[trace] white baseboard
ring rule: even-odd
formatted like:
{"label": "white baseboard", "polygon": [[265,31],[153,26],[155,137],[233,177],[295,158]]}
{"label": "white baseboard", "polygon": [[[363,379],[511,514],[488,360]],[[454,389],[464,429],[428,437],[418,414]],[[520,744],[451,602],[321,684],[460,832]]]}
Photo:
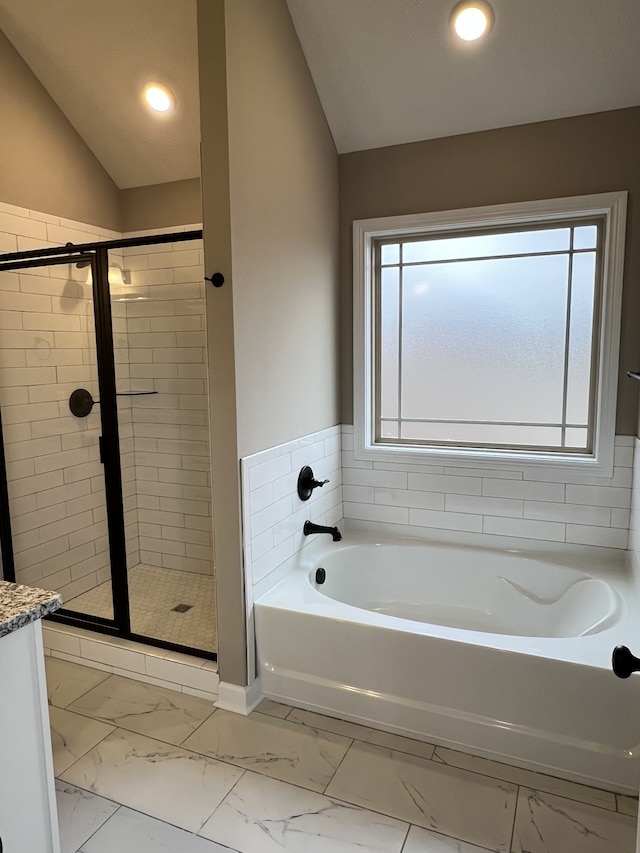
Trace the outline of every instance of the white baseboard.
{"label": "white baseboard", "polygon": [[261,680],[257,678],[250,686],[241,686],[221,681],[218,687],[218,699],[214,704],[219,708],[247,716],[253,711],[263,698]]}

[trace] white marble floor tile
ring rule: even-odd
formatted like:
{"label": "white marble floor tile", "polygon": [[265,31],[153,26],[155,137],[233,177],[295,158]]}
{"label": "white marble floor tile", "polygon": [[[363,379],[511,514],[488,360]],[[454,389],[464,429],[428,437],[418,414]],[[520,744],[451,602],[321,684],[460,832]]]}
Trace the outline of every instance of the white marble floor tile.
{"label": "white marble floor tile", "polygon": [[285,783],[247,772],[203,827],[200,834],[245,853],[360,853],[400,853],[408,828],[407,824],[369,811],[333,801],[325,796]]}
{"label": "white marble floor tile", "polygon": [[213,842],[143,814],[122,807],[81,849],[78,853],[233,853],[228,847],[222,847]]}
{"label": "white marble floor tile", "polygon": [[503,853],[508,852],[516,805],[516,789],[514,785],[410,755],[356,742],[350,749],[325,793],[330,796],[368,808],[479,846]]}
{"label": "white marble floor tile", "polygon": [[445,748],[437,747],[434,754],[434,760],[443,762],[448,765],[475,772],[520,785],[604,808],[616,810],[616,794],[585,785],[575,783],[544,774],[519,768],[476,756]]}
{"label": "white marble floor tile", "polygon": [[513,853],[581,853],[633,853],[636,849],[636,820],[631,817],[552,795],[524,788],[519,793],[512,849]]}
{"label": "white marble floor tile", "polygon": [[316,791],[322,792],[332,777],[351,743],[350,739],[301,726],[290,722],[254,712],[247,717],[219,710],[203,723],[195,733],[184,742],[184,747],[260,773]]}
{"label": "white marble floor tile", "polygon": [[429,759],[433,756],[435,747],[433,745],[410,738],[382,731],[358,724],[299,709],[293,709],[287,719],[294,722],[324,731],[328,731],[350,738]]}
{"label": "white marble floor tile", "polygon": [[99,742],[115,729],[114,727],[53,706],[49,706],[49,711],[54,768],[57,777]]}
{"label": "white marble floor tile", "polygon": [[410,830],[402,853],[487,853],[486,848],[481,848],[466,842],[447,837],[413,825]]}
{"label": "white marble floor tile", "polygon": [[256,712],[283,719],[287,717],[292,710],[291,706],[287,705],[268,699],[263,699],[257,707]]}
{"label": "white marble floor tile", "polygon": [[61,847],[61,853],[75,853],[85,841],[89,838],[120,808],[118,804],[65,783],[56,780],[56,795]]}
{"label": "white marble floor tile", "polygon": [[623,814],[629,815],[633,817],[638,817],[638,798],[624,795],[617,794],[617,801],[618,811]]}
{"label": "white marble floor tile", "polygon": [[138,734],[117,729],[62,775],[63,780],[142,812],[193,832],[197,831],[242,775],[242,771],[237,768]]}
{"label": "white marble floor tile", "polygon": [[87,667],[66,660],[45,656],[46,677],[49,701],[52,705],[63,708],[76,700],[85,693],[109,677],[109,673]]}
{"label": "white marble floor tile", "polygon": [[113,675],[69,705],[69,710],[142,734],[179,746],[215,709],[211,702],[168,689],[118,676]]}

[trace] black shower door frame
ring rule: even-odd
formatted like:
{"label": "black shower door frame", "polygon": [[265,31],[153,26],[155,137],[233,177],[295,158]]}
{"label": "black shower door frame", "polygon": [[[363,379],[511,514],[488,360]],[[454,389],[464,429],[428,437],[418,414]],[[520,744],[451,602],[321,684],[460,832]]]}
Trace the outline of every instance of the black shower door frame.
{"label": "black shower door frame", "polygon": [[[101,425],[100,458],[103,466],[113,605],[113,620],[63,608],[46,618],[65,624],[215,660],[218,656],[214,653],[131,632],[123,496],[111,303],[108,274],[109,268],[109,250],[188,241],[202,238],[202,231],[198,230],[138,238],[132,238],[94,243],[67,245],[63,247],[0,255],[0,271],[17,271],[21,269],[81,262],[91,265]],[[0,409],[0,548],[3,580],[16,582],[15,564],[12,540],[10,507],[1,414]]]}

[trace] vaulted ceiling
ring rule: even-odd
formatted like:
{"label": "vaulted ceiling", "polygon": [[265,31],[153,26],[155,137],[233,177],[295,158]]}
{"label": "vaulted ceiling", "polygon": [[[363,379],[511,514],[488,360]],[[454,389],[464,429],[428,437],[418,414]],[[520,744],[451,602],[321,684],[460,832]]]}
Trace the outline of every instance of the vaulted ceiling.
{"label": "vaulted ceiling", "polygon": [[[453,0],[286,0],[339,151],[345,152],[630,106],[640,104],[640,2],[636,0],[492,0],[496,17],[494,29],[481,45],[455,44],[447,23]],[[0,0],[0,26],[120,189],[196,177],[199,173],[199,135],[196,0]],[[152,116],[140,103],[140,89],[151,79],[167,84],[176,95],[176,110],[166,117]]]}

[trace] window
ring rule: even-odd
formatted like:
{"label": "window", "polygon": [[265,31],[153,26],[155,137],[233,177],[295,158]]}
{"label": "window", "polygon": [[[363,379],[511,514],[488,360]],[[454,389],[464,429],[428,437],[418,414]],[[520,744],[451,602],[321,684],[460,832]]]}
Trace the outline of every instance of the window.
{"label": "window", "polygon": [[355,285],[354,351],[356,452],[361,458],[416,459],[448,464],[476,460],[500,465],[547,464],[586,468],[602,476],[611,473],[614,438],[626,193],[600,195],[359,222],[354,223]]}

